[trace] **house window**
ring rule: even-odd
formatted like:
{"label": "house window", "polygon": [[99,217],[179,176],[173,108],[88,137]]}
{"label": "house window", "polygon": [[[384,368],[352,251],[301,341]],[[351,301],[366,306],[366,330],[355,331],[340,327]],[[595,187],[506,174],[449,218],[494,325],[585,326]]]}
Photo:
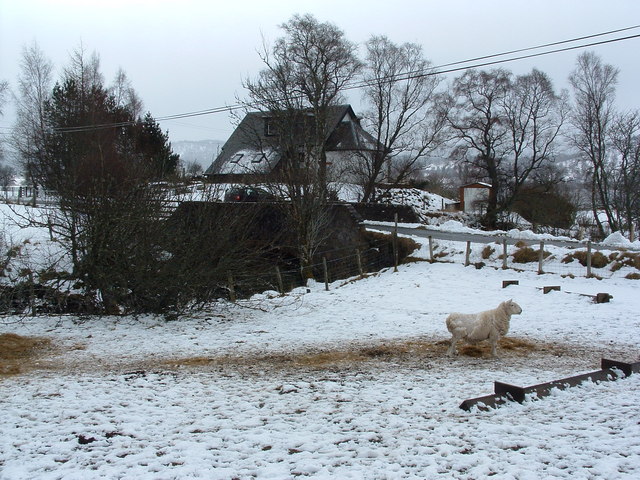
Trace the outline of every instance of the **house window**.
{"label": "house window", "polygon": [[272,136],[276,135],[275,126],[272,117],[264,117],[264,132],[265,136]]}
{"label": "house window", "polygon": [[241,153],[238,154],[236,154],[231,158],[230,162],[233,163],[239,163],[239,162],[242,158],[245,155]]}
{"label": "house window", "polygon": [[266,155],[262,153],[263,154],[258,154],[254,155],[252,159],[252,163],[259,163],[263,161],[261,160],[266,160]]}

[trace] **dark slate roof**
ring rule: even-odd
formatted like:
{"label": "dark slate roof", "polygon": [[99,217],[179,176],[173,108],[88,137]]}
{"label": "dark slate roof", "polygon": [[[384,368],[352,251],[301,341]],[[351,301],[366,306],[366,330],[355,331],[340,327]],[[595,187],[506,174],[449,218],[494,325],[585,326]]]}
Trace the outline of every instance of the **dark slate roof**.
{"label": "dark slate roof", "polygon": [[[265,120],[270,117],[269,112],[250,112],[243,119],[224,145],[220,154],[206,171],[204,175],[223,174],[268,173],[280,162],[279,154],[269,147],[277,137],[267,135],[265,128]],[[328,112],[328,132],[326,142],[326,151],[373,150],[376,143],[376,139],[363,129],[350,105],[330,106]],[[354,122],[341,122],[348,113]]]}

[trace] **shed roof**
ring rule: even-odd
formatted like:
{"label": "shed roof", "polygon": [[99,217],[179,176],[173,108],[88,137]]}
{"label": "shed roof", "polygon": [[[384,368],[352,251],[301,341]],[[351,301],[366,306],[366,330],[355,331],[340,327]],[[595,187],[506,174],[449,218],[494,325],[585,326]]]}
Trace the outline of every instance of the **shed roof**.
{"label": "shed roof", "polygon": [[466,184],[461,186],[460,188],[492,188],[492,185],[484,182],[471,182],[473,183]]}

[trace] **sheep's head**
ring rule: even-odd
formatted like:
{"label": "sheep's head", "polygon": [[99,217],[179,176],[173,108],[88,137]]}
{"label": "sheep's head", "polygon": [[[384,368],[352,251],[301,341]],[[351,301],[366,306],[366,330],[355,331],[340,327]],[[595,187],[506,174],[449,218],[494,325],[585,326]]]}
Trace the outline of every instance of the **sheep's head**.
{"label": "sheep's head", "polygon": [[502,303],[504,304],[506,311],[510,314],[521,314],[522,312],[522,308],[515,302],[511,299]]}

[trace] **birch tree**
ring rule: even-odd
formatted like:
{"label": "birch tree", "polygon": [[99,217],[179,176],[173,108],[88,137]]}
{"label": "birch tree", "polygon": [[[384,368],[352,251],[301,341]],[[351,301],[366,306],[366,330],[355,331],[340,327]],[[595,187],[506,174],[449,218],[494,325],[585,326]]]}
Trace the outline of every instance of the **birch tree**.
{"label": "birch tree", "polygon": [[605,64],[599,56],[592,52],[586,52],[578,55],[576,67],[568,78],[574,94],[574,107],[571,122],[573,129],[571,139],[574,146],[580,153],[583,159],[590,164],[592,210],[600,235],[605,236],[605,229],[598,212],[604,212],[611,231],[617,231],[620,227],[612,207],[611,196],[608,140],[615,114],[614,104],[616,87],[619,70],[611,65]]}
{"label": "birch tree", "polygon": [[636,236],[636,226],[640,220],[640,114],[638,110],[616,116],[611,129],[611,145],[615,158],[610,164],[611,187],[613,191],[610,197],[620,230],[628,234],[632,242]]}
{"label": "birch tree", "polygon": [[[4,107],[6,100],[8,96],[9,89],[9,85],[7,81],[0,81],[0,117],[4,116]],[[3,140],[0,136],[0,161],[4,159]]]}
{"label": "birch tree", "polygon": [[[18,160],[28,180],[34,187],[38,186],[35,169],[38,164],[44,161],[45,153],[45,137],[47,133],[47,127],[45,115],[45,106],[51,97],[53,64],[45,55],[36,42],[23,48],[18,81],[18,90],[14,97],[16,108],[16,121],[12,130],[11,143],[18,156]],[[36,198],[34,194],[34,203]]]}
{"label": "birch tree", "polygon": [[[377,144],[372,151],[361,155],[356,166],[356,171],[363,188],[363,203],[375,199],[376,184],[384,179],[391,184],[401,183],[412,173],[419,161],[441,145],[444,139],[443,133],[446,122],[446,116],[441,108],[436,108],[437,89],[442,79],[431,70],[431,64],[424,56],[421,46],[411,43],[396,45],[385,36],[372,36],[366,44],[367,54],[364,71],[364,97],[369,107],[364,116],[364,124],[374,136]],[[402,162],[393,162],[400,157]]]}

